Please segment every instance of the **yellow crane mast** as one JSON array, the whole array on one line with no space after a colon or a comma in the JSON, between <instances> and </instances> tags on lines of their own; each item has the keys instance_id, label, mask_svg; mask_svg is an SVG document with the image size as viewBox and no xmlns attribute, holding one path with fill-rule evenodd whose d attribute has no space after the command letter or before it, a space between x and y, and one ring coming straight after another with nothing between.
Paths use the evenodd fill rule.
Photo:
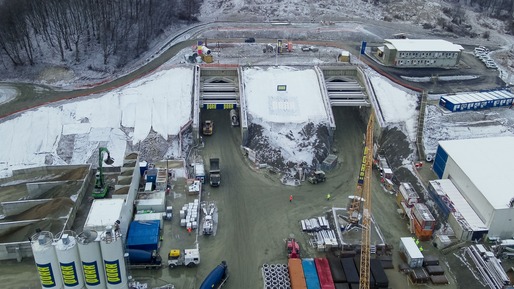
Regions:
<instances>
[{"instance_id":1,"label":"yellow crane mast","mask_svg":"<svg viewBox=\"0 0 514 289\"><path fill-rule=\"evenodd\" d=\"M373 137L374 119L373 110L371 110L369 121L367 127L365 149L365 155L364 182L362 186L362 197L364 201L361 226L362 230L361 245L360 276L359 289L370 289L370 240L371 218L371 182L373 155Z\"/></svg>"}]
</instances>

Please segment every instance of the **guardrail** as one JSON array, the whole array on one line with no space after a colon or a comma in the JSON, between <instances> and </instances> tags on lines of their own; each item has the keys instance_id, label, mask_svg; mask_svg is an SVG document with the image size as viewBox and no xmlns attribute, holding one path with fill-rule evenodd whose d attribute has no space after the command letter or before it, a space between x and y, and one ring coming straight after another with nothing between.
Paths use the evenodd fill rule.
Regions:
<instances>
[{"instance_id":1,"label":"guardrail","mask_svg":"<svg viewBox=\"0 0 514 289\"><path fill-rule=\"evenodd\" d=\"M201 73L200 66L196 65L195 68L194 72L193 85L193 137L197 142L199 138L199 127L200 113L199 109L200 101L200 77Z\"/></svg>"},{"instance_id":2,"label":"guardrail","mask_svg":"<svg viewBox=\"0 0 514 289\"><path fill-rule=\"evenodd\" d=\"M246 102L244 86L243 77L243 71L242 67L238 67L238 81L239 89L240 111L240 123L242 138L242 144L245 145L247 140L248 123L247 110L247 106Z\"/></svg>"}]
</instances>

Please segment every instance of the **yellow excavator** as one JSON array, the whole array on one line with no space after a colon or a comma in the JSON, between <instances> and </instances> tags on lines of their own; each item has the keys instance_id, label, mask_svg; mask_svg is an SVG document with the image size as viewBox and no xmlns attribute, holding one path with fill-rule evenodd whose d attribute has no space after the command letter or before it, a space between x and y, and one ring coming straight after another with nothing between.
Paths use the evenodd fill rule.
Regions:
<instances>
[{"instance_id":1,"label":"yellow excavator","mask_svg":"<svg viewBox=\"0 0 514 289\"><path fill-rule=\"evenodd\" d=\"M110 157L110 153L107 148L103 147L99 147L99 162L97 170L95 177L96 177L94 190L92 195L94 199L98 199L105 198L109 191L109 186L105 182L103 170L103 163L110 165L114 164L114 159ZM104 156L105 152L107 155L107 157L104 161Z\"/></svg>"}]
</instances>

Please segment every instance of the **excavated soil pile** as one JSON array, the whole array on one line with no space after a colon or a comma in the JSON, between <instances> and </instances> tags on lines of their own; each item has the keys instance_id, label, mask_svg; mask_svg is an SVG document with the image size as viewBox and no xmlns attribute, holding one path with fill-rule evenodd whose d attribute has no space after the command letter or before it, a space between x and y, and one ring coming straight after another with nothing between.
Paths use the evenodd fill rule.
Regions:
<instances>
[{"instance_id":1,"label":"excavated soil pile","mask_svg":"<svg viewBox=\"0 0 514 289\"><path fill-rule=\"evenodd\" d=\"M38 205L17 215L11 216L4 219L4 221L13 221L30 220L46 218L57 218L62 217L67 215L75 203L69 198L62 197L54 199L46 203Z\"/></svg>"},{"instance_id":2,"label":"excavated soil pile","mask_svg":"<svg viewBox=\"0 0 514 289\"><path fill-rule=\"evenodd\" d=\"M40 229L43 231L51 231L54 235L62 231L64 224L64 220L42 220L22 227L14 228L11 230L5 232L4 234L0 235L0 243L16 242L23 241L28 241L31 236L36 232L36 229Z\"/></svg>"},{"instance_id":3,"label":"excavated soil pile","mask_svg":"<svg viewBox=\"0 0 514 289\"><path fill-rule=\"evenodd\" d=\"M249 136L247 146L257 153L257 158L260 163L265 163L273 167L282 171L287 171L290 169L301 166L308 167L306 162L297 163L285 160L279 147L275 147L271 144L267 136L263 136L263 126L253 123L249 127ZM320 163L325 159L329 152L331 146L329 132L327 126L322 124L307 123L298 135L293 135L292 131L286 137L292 140L296 139L298 142L298 148L312 150L314 151L314 157L312 160L312 164L309 169L315 170Z\"/></svg>"}]
</instances>

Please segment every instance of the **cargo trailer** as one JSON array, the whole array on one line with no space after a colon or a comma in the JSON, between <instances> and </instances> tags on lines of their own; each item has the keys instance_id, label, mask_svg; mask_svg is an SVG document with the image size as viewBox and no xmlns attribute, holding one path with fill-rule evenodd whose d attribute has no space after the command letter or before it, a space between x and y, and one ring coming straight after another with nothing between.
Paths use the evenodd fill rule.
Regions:
<instances>
[{"instance_id":1,"label":"cargo trailer","mask_svg":"<svg viewBox=\"0 0 514 289\"><path fill-rule=\"evenodd\" d=\"M288 269L290 277L291 289L307 289L307 287L301 260L296 258L290 258L292 259L288 259Z\"/></svg>"},{"instance_id":2,"label":"cargo trailer","mask_svg":"<svg viewBox=\"0 0 514 289\"><path fill-rule=\"evenodd\" d=\"M373 276L375 284L375 287L380 288L388 288L389 286L388 278L380 261L381 260L375 259L370 259L370 267L371 275Z\"/></svg>"},{"instance_id":3,"label":"cargo trailer","mask_svg":"<svg viewBox=\"0 0 514 289\"><path fill-rule=\"evenodd\" d=\"M335 289L351 289L350 285L347 283L335 283L334 286L335 284Z\"/></svg>"},{"instance_id":4,"label":"cargo trailer","mask_svg":"<svg viewBox=\"0 0 514 289\"><path fill-rule=\"evenodd\" d=\"M320 285L321 289L335 289L333 280L328 260L325 258L315 258L314 261L316 268Z\"/></svg>"},{"instance_id":5,"label":"cargo trailer","mask_svg":"<svg viewBox=\"0 0 514 289\"><path fill-rule=\"evenodd\" d=\"M347 283L354 284L359 284L359 272L358 272L354 262L353 258L341 258L340 261L347 279Z\"/></svg>"},{"instance_id":6,"label":"cargo trailer","mask_svg":"<svg viewBox=\"0 0 514 289\"><path fill-rule=\"evenodd\" d=\"M302 260L302 265L305 278L307 287L307 289L320 289L320 285L318 276L314 261L312 258L305 258L303 259Z\"/></svg>"},{"instance_id":7,"label":"cargo trailer","mask_svg":"<svg viewBox=\"0 0 514 289\"><path fill-rule=\"evenodd\" d=\"M330 268L330 272L331 272L334 283L346 283L347 279L341 263L339 259L335 257L330 257L329 255L328 260Z\"/></svg>"}]
</instances>

